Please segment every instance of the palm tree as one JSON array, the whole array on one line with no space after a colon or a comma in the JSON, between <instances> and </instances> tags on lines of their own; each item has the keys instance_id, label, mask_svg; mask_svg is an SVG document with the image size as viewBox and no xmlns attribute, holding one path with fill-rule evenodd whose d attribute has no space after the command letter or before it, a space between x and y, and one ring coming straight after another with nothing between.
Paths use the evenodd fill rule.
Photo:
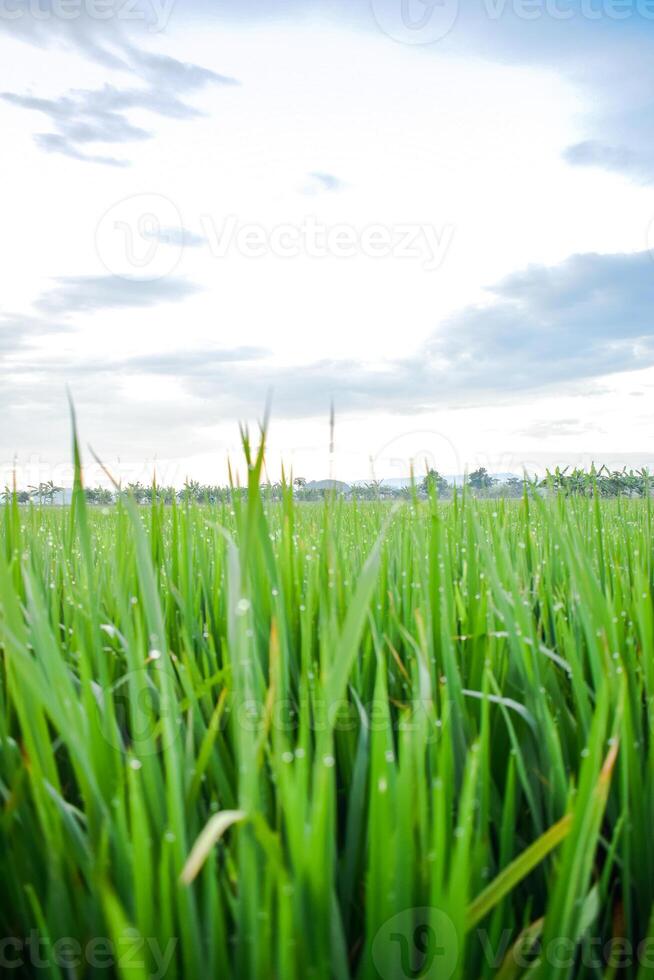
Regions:
<instances>
[{"instance_id":1,"label":"palm tree","mask_svg":"<svg viewBox=\"0 0 654 980\"><path fill-rule=\"evenodd\" d=\"M45 501L52 505L56 494L62 491L63 488L55 485L52 480L46 482L42 482L37 486L30 486L29 488L31 497L37 497L40 505Z\"/></svg>"},{"instance_id":2,"label":"palm tree","mask_svg":"<svg viewBox=\"0 0 654 980\"><path fill-rule=\"evenodd\" d=\"M189 480L187 479L182 490L179 492L180 499L190 502L200 500L202 488L198 481Z\"/></svg>"}]
</instances>

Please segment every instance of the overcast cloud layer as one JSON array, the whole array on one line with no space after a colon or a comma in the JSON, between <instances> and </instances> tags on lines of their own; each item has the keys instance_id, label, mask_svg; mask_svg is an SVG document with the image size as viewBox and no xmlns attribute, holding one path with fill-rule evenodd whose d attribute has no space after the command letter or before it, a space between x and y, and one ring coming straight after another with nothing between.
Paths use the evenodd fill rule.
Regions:
<instances>
[{"instance_id":1,"label":"overcast cloud layer","mask_svg":"<svg viewBox=\"0 0 654 980\"><path fill-rule=\"evenodd\" d=\"M0 409L8 423L0 440L6 458L38 431L39 420L61 410L67 385L100 433L133 441L136 453L169 440L171 454L204 450L208 423L258 416L272 392L274 415L291 423L324 417L333 401L341 414L366 419L523 404L559 391L580 399L623 375L654 369L654 240L649 223L654 211L654 5L603 0L535 5L484 0L470 4L359 0L158 4L142 0L133 16L116 0L113 17L60 17L54 2L40 4L41 16L0 17L0 113L12 128L13 159L27 203L38 189L40 209L3 229L6 256L27 228L34 250L19 251L23 286L0 293ZM503 419L489 439L564 440L567 446L610 432L584 411L549 421L534 414L509 428ZM333 249L324 263L303 239L295 263L287 242L305 219L354 235L354 259ZM96 229L154 251L159 265L118 267ZM442 245L442 254L402 258L400 228L412 230L419 247ZM375 227L391 237L383 264L366 252L365 236ZM530 154L530 114L549 128L536 164ZM489 114L483 87L461 90L476 75L498 89ZM123 203L148 199L134 225ZM362 159L357 138L368 133L370 158ZM523 86L541 100L530 113ZM231 243L218 233L233 222ZM485 247L490 228L499 247ZM579 100L568 113L566 92ZM420 330L406 321L422 316Z\"/></svg>"},{"instance_id":2,"label":"overcast cloud layer","mask_svg":"<svg viewBox=\"0 0 654 980\"><path fill-rule=\"evenodd\" d=\"M71 90L55 100L7 91L1 96L14 104L46 115L54 131L34 135L42 149L98 163L126 166L128 159L89 153L88 145L97 142L121 144L151 138L152 131L130 124L128 111L141 108L152 114L190 120L199 114L187 97L207 85L238 85L236 78L170 56L152 53L141 47L188 20L201 30L203 24L291 22L319 17L319 22L344 25L363 31L385 32L389 39L414 46L416 50L481 56L505 63L552 65L596 94L597 115L587 120L587 137L565 149L566 159L573 164L611 169L647 182L654 180L654 110L650 95L654 87L654 6L647 0L473 0L469 3L449 0L437 4L420 0L342 0L235 0L217 5L206 0L188 0L184 3L142 0L135 4L114 0L114 16L103 15L100 20L84 13L95 6L79 3L80 15L66 20L56 15L57 0L40 0L38 17L31 16L28 2L16 4L23 17L0 17L0 27L21 41L46 47L59 44L76 48L88 58L138 84L87 91Z\"/></svg>"},{"instance_id":3,"label":"overcast cloud layer","mask_svg":"<svg viewBox=\"0 0 654 980\"><path fill-rule=\"evenodd\" d=\"M225 349L184 347L165 353L114 359L99 364L84 359L57 367L63 375L82 377L87 382L95 376L147 376L172 379L197 398L205 399L221 417L256 417L272 392L276 414L294 417L320 417L333 400L339 410L372 413L384 409L413 412L576 382L654 366L654 263L649 251L630 255L574 255L557 267L533 266L516 273L490 288L486 305L464 309L443 325L420 351L404 360L365 365L348 359L311 362L300 367L272 366L270 350L245 346ZM59 316L108 308L134 308L180 299L194 290L193 285L170 278L159 284L123 281L116 289L110 276L97 279L71 279L59 283L39 300L36 307ZM27 339L46 330L42 320L5 321L3 331L5 352L23 353ZM13 376L47 367L28 358L12 365Z\"/></svg>"}]
</instances>

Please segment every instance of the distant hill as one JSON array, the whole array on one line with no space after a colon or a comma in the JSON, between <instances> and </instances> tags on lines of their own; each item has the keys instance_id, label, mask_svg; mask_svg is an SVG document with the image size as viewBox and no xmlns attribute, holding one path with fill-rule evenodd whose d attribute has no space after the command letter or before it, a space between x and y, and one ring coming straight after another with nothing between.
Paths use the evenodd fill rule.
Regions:
<instances>
[{"instance_id":1,"label":"distant hill","mask_svg":"<svg viewBox=\"0 0 654 980\"><path fill-rule=\"evenodd\" d=\"M351 488L349 484L341 481L330 479L306 482L305 489L310 490L323 491L334 490L345 493L349 492Z\"/></svg>"}]
</instances>

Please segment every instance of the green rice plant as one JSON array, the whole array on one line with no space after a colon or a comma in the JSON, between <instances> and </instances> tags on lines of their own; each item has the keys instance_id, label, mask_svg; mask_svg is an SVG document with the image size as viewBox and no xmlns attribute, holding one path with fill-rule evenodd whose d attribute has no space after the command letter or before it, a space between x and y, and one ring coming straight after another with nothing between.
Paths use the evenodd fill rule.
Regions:
<instances>
[{"instance_id":1,"label":"green rice plant","mask_svg":"<svg viewBox=\"0 0 654 980\"><path fill-rule=\"evenodd\" d=\"M75 438L75 491L70 509L6 495L0 527L0 968L7 976L180 978L330 978L645 977L654 975L654 861L650 838L654 819L654 626L650 499L605 499L598 493L544 498L528 487L522 500L476 500L465 490L440 503L432 486L427 499L300 502L285 478L275 499L260 490L265 464L265 425L257 446L242 432L249 481L241 491L205 502L152 492L145 507L123 492L110 507L89 506Z\"/></svg>"}]
</instances>

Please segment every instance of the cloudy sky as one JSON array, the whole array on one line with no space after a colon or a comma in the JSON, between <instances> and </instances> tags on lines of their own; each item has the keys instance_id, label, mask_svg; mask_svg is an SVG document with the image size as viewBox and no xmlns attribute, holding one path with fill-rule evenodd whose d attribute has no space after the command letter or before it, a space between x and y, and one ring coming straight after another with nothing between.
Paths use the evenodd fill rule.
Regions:
<instances>
[{"instance_id":1,"label":"cloudy sky","mask_svg":"<svg viewBox=\"0 0 654 980\"><path fill-rule=\"evenodd\" d=\"M277 478L281 459L305 477L398 477L427 462L450 474L474 465L518 473L560 462L654 463L654 0L263 0L0 0L0 126L2 130L0 340L0 481L5 482L16 460L20 483L69 479L68 386L77 407L82 437L123 479L149 478L155 465L161 481L182 484L186 474L211 483L225 480L227 456L238 457L238 420L257 420L271 399L270 476ZM334 400L337 450L329 461L329 411Z\"/></svg>"}]
</instances>

